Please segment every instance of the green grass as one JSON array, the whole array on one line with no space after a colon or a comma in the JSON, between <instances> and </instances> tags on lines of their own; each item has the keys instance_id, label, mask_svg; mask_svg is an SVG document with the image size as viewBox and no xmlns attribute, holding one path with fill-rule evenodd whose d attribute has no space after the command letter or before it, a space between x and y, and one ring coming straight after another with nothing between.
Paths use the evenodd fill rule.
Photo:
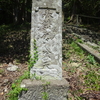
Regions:
<instances>
[{"instance_id":1,"label":"green grass","mask_svg":"<svg viewBox=\"0 0 100 100\"><path fill-rule=\"evenodd\" d=\"M94 56L90 55L87 56L87 61L93 65L96 63L95 58L94 60Z\"/></svg>"},{"instance_id":2,"label":"green grass","mask_svg":"<svg viewBox=\"0 0 100 100\"><path fill-rule=\"evenodd\" d=\"M47 92L43 92L42 95L42 100L48 100L48 93Z\"/></svg>"},{"instance_id":3,"label":"green grass","mask_svg":"<svg viewBox=\"0 0 100 100\"><path fill-rule=\"evenodd\" d=\"M87 86L87 90L95 91L99 91L100 89L100 84L99 86L100 82L100 74L98 73L97 75L97 71L96 73L93 69L92 71L89 71L85 77L84 80L85 78L85 85Z\"/></svg>"},{"instance_id":4,"label":"green grass","mask_svg":"<svg viewBox=\"0 0 100 100\"><path fill-rule=\"evenodd\" d=\"M75 78L75 81L70 81L71 83L69 84L73 84L72 87L73 88L69 90L72 95L73 96L67 99L69 100L73 100L74 97L74 100L82 100L84 99L80 97L81 94L87 92L85 93L94 92L100 91L100 64L98 63L97 62L94 58L95 57L91 55L86 52L77 45L77 43L72 40L71 39L70 43L64 44L63 51L63 55L64 59L63 57L64 70L66 70L68 76L73 79ZM79 67L73 66L71 66L71 65L73 62L81 65L77 66Z\"/></svg>"}]
</instances>

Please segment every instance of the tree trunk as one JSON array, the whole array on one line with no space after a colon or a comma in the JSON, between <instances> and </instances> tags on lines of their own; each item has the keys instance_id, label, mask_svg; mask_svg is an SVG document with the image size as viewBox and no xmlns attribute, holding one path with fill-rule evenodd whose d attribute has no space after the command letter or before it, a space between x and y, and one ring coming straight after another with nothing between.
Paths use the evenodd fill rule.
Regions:
<instances>
[{"instance_id":1,"label":"tree trunk","mask_svg":"<svg viewBox=\"0 0 100 100\"><path fill-rule=\"evenodd\" d=\"M27 22L30 22L31 20L31 13L32 1L31 0L27 0L26 5L27 6L26 17Z\"/></svg>"},{"instance_id":2,"label":"tree trunk","mask_svg":"<svg viewBox=\"0 0 100 100\"><path fill-rule=\"evenodd\" d=\"M70 20L67 22L67 24L71 22L73 22L73 21L75 17L76 12L77 14L77 1L75 0L73 2L72 12Z\"/></svg>"},{"instance_id":3,"label":"tree trunk","mask_svg":"<svg viewBox=\"0 0 100 100\"><path fill-rule=\"evenodd\" d=\"M14 0L13 5L13 22L16 23L18 22L18 0Z\"/></svg>"}]
</instances>

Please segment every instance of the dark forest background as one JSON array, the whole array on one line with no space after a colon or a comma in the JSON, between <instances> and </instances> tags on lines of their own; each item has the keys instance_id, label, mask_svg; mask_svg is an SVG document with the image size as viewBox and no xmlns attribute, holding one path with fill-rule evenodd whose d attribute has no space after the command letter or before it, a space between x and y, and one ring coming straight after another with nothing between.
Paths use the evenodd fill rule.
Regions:
<instances>
[{"instance_id":1,"label":"dark forest background","mask_svg":"<svg viewBox=\"0 0 100 100\"><path fill-rule=\"evenodd\" d=\"M31 20L31 4L32 0L0 0L0 24L8 24L15 23L20 24L24 22L30 22Z\"/></svg>"},{"instance_id":2,"label":"dark forest background","mask_svg":"<svg viewBox=\"0 0 100 100\"><path fill-rule=\"evenodd\" d=\"M32 0L0 0L0 25L5 24L9 24L13 23L20 24L24 22L30 22L31 20L31 12ZM90 16L96 17L100 17L100 0L62 0L63 4L62 2L63 8L63 12L65 17L65 21L69 21L73 20L75 15L78 14ZM98 23L98 19L93 18L81 17L83 23L87 23L87 21L88 19L90 23Z\"/></svg>"}]
</instances>

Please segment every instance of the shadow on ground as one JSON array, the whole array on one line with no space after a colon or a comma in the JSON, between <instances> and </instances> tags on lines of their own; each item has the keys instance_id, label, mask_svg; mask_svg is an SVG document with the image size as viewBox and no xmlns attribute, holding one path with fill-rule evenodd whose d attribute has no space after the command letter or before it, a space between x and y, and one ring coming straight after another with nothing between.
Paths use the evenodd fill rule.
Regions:
<instances>
[{"instance_id":1,"label":"shadow on ground","mask_svg":"<svg viewBox=\"0 0 100 100\"><path fill-rule=\"evenodd\" d=\"M12 61L16 60L22 63L23 62L27 61L28 59L29 54L30 40L30 25L25 25L27 26L22 26L18 27L14 26L11 30L11 26L10 28L4 28L3 31L1 31L0 34L1 34L3 35L0 35L0 63L5 63L14 62ZM2 34L1 32L3 32L3 34Z\"/></svg>"}]
</instances>

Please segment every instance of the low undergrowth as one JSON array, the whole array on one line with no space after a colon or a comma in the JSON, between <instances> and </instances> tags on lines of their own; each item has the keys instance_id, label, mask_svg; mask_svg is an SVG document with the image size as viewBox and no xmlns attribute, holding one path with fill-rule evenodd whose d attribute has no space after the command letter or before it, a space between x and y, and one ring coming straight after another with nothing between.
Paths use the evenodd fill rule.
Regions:
<instances>
[{"instance_id":1,"label":"low undergrowth","mask_svg":"<svg viewBox=\"0 0 100 100\"><path fill-rule=\"evenodd\" d=\"M21 86L20 85L23 79L27 79L30 78L30 71L31 67L35 64L38 59L38 53L36 43L35 39L34 42L34 57L33 59L30 55L29 59L30 58L28 62L28 70L24 72L25 73L16 80L15 81L13 84L12 82L11 89L8 94L8 99L6 100L18 100L18 96L21 92L22 91L27 91L27 88L21 88ZM37 78L34 73L34 76L37 80ZM39 77L39 79L40 79L40 78Z\"/></svg>"},{"instance_id":2,"label":"low undergrowth","mask_svg":"<svg viewBox=\"0 0 100 100\"><path fill-rule=\"evenodd\" d=\"M68 100L90 100L90 98L92 96L93 99L91 99L92 100L99 100L100 98L95 95L99 93L100 93L100 64L96 62L93 56L89 54L85 51L80 48L77 44L77 38L74 42L73 39L69 40L64 39L63 48L63 68L64 70L68 76L67 78L66 76L66 80L68 80L70 84L70 87L68 96ZM96 98L98 99L95 99Z\"/></svg>"},{"instance_id":3,"label":"low undergrowth","mask_svg":"<svg viewBox=\"0 0 100 100\"><path fill-rule=\"evenodd\" d=\"M27 89L25 88L21 88L20 85L23 79L25 79L29 78L29 71L25 71L27 72L23 72L25 73L16 80L15 81L13 84L12 82L11 89L7 95L8 99L7 97L7 100L18 100L18 96L21 92L22 91L27 91Z\"/></svg>"}]
</instances>

